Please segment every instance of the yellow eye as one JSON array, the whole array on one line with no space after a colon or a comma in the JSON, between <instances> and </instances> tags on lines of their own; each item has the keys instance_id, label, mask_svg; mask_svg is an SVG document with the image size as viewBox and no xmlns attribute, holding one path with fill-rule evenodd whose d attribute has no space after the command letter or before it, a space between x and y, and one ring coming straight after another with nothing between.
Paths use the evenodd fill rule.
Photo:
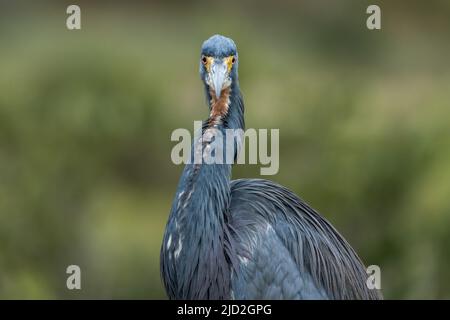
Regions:
<instances>
[{"instance_id":1,"label":"yellow eye","mask_svg":"<svg viewBox=\"0 0 450 320\"><path fill-rule=\"evenodd\" d=\"M212 64L213 60L213 58L208 56L202 55L201 60L201 62L208 72L210 71L210 68Z\"/></svg>"},{"instance_id":2,"label":"yellow eye","mask_svg":"<svg viewBox=\"0 0 450 320\"><path fill-rule=\"evenodd\" d=\"M236 62L236 60L235 56L229 56L224 59L225 64L226 63L228 70L228 72L230 72L234 63Z\"/></svg>"}]
</instances>

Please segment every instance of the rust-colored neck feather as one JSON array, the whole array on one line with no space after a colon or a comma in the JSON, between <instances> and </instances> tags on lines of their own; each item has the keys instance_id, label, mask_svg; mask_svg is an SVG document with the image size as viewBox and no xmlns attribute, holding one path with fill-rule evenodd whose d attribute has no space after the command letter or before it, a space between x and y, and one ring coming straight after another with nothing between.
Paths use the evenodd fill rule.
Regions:
<instances>
[{"instance_id":1,"label":"rust-colored neck feather","mask_svg":"<svg viewBox=\"0 0 450 320\"><path fill-rule=\"evenodd\" d=\"M230 94L231 90L229 87L222 90L219 98L216 97L213 91L210 91L211 99L210 103L211 109L209 120L209 126L212 126L220 124L222 119L227 115L230 102Z\"/></svg>"}]
</instances>

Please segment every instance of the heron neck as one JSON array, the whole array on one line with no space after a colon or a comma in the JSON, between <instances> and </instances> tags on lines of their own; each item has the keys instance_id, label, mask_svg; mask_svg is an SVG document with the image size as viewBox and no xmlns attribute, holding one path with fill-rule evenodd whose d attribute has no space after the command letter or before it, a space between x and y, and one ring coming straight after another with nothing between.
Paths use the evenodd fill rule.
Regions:
<instances>
[{"instance_id":1,"label":"heron neck","mask_svg":"<svg viewBox=\"0 0 450 320\"><path fill-rule=\"evenodd\" d=\"M229 298L230 261L234 260L228 251L231 246L231 237L227 226L226 215L230 202L230 190L231 164L224 164L190 163L185 166L174 200L163 247L163 265L172 266L176 271L176 277L173 294L176 299L185 298L212 299ZM204 123L202 136L208 134L208 129L224 131L226 129L243 129L243 110L242 99L238 89L231 88L226 97L221 97L221 101L210 99L210 117ZM212 143L205 138L202 143L194 141L191 160L194 160L195 153L204 151ZM216 103L229 102L225 107ZM211 284L206 290L205 283Z\"/></svg>"},{"instance_id":2,"label":"heron neck","mask_svg":"<svg viewBox=\"0 0 450 320\"><path fill-rule=\"evenodd\" d=\"M214 94L210 90L206 89L206 93L209 103L210 115L208 119L208 125L211 126L218 125L216 126L222 129L244 129L244 109L242 97L239 86L237 78L230 87L222 90L220 97L216 98Z\"/></svg>"}]
</instances>

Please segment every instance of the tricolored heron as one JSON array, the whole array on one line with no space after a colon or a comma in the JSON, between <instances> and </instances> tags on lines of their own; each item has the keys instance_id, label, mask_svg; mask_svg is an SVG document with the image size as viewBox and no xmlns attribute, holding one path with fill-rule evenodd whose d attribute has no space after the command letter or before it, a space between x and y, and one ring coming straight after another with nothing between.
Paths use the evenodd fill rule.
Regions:
<instances>
[{"instance_id":1,"label":"tricolored heron","mask_svg":"<svg viewBox=\"0 0 450 320\"><path fill-rule=\"evenodd\" d=\"M366 286L367 276L364 266L354 250L330 223L288 189L268 180L256 179L230 180L232 164L220 164L192 163L186 165L179 182L166 228L161 249L161 272L167 295L172 299L381 299L379 290L371 290ZM220 131L244 128L244 106L238 80L238 53L234 41L221 35L214 35L203 43L201 51L200 72L209 106L210 115L203 125L203 135L210 127ZM207 148L209 142L204 142L200 148ZM194 142L193 151L198 147Z\"/></svg>"}]
</instances>

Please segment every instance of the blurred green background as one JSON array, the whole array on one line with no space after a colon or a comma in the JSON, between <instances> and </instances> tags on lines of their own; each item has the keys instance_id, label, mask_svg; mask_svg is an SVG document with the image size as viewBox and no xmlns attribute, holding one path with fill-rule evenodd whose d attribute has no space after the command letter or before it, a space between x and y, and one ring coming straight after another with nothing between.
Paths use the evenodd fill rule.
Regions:
<instances>
[{"instance_id":1,"label":"blurred green background","mask_svg":"<svg viewBox=\"0 0 450 320\"><path fill-rule=\"evenodd\" d=\"M159 252L162 235L182 166L175 166L170 159L172 130L182 127L192 130L193 121L206 118L207 110L198 74L199 52L202 41L217 32L235 39L240 55L240 81L245 100L247 128L280 128L280 172L275 176L266 177L289 187L319 211L350 241L367 265L380 265L385 298L450 298L450 62L450 1L301 1L220 1L135 2L89 1L2 1L0 7L0 298L165 298L159 274ZM382 11L382 31L370 31L365 27L368 4L380 4ZM70 263L82 267L82 290L67 291L65 270ZM66 7L75 2L82 9L82 30L66 30ZM233 177L259 177L259 165L235 166Z\"/></svg>"}]
</instances>

